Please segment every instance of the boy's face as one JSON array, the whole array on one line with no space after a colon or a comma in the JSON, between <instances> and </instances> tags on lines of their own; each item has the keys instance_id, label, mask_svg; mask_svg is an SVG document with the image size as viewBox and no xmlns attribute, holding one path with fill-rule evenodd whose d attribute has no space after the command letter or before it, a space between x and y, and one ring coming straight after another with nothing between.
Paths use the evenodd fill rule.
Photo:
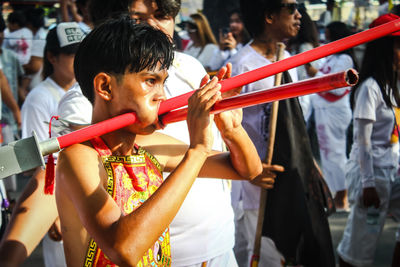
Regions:
<instances>
[{"instance_id":1,"label":"boy's face","mask_svg":"<svg viewBox=\"0 0 400 267\"><path fill-rule=\"evenodd\" d=\"M174 18L170 16L165 16L161 11L154 0L134 0L129 8L130 13L132 18L137 20L139 24L140 23L146 23L152 26L161 30L172 38L174 31Z\"/></svg>"},{"instance_id":2,"label":"boy's face","mask_svg":"<svg viewBox=\"0 0 400 267\"><path fill-rule=\"evenodd\" d=\"M166 99L164 91L164 84L168 74L166 69L160 70L159 65L153 70L146 69L137 73L126 73L117 78L114 75L111 84L113 89L110 114L112 116L120 115L129 112L135 112L137 115L140 122L129 126L129 131L139 134L148 134L152 133L159 128L158 123L158 112L161 101Z\"/></svg>"}]
</instances>

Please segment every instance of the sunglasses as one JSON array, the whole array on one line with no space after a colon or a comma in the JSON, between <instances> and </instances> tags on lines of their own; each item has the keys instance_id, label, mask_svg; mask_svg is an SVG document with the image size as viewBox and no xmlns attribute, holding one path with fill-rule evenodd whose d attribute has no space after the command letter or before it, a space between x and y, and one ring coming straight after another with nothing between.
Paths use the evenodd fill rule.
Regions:
<instances>
[{"instance_id":1,"label":"sunglasses","mask_svg":"<svg viewBox=\"0 0 400 267\"><path fill-rule=\"evenodd\" d=\"M292 16L298 8L298 3L283 3L279 6L282 8L286 8Z\"/></svg>"}]
</instances>

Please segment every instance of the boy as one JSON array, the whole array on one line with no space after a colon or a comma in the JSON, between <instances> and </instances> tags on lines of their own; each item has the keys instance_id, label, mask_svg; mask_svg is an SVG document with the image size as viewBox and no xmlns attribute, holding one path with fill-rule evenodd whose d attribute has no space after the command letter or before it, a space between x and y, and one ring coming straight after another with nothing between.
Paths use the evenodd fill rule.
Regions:
<instances>
[{"instance_id":1,"label":"boy","mask_svg":"<svg viewBox=\"0 0 400 267\"><path fill-rule=\"evenodd\" d=\"M195 93L189 101L188 127L191 138L189 149L186 145L170 137L160 134L153 135L155 143L163 142L168 145L153 145L146 140L142 149L134 145L136 134L149 134L159 128L157 113L160 102L165 99L163 88L173 56L172 45L165 34L146 25L135 25L128 17L109 21L97 28L84 39L75 58L75 69L76 77L86 97L94 104L92 122L98 122L126 112L135 112L140 122L83 144L73 145L60 153L57 172L56 199L62 226L67 264L71 266L86 264L151 265L170 266L169 236L167 227L177 212L192 184L197 176L237 179L251 179L258 175L262 168L257 152L241 125L241 113L237 111L215 115L215 121L232 154L211 152L210 120L209 111L213 104L220 99L219 86L216 78ZM159 167L172 172L163 185ZM134 164L146 158L146 165L140 172ZM107 173L102 166L98 154L107 156L102 158ZM114 160L126 162L120 166ZM158 164L151 153L158 159Z\"/></svg>"}]
</instances>

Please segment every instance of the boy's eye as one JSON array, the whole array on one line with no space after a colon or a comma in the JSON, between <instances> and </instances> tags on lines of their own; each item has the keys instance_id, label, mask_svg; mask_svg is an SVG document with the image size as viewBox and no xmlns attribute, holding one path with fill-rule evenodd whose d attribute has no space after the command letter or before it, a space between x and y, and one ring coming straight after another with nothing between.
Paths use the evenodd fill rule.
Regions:
<instances>
[{"instance_id":1,"label":"boy's eye","mask_svg":"<svg viewBox=\"0 0 400 267\"><path fill-rule=\"evenodd\" d=\"M146 80L147 83L151 85L154 85L156 83L156 79L152 78L150 78Z\"/></svg>"}]
</instances>

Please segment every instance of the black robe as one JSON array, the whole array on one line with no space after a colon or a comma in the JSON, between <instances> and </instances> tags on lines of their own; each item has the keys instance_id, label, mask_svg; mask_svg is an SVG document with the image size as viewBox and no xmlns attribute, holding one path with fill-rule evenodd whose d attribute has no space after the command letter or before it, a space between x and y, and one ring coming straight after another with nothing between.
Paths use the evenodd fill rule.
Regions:
<instances>
[{"instance_id":1,"label":"black robe","mask_svg":"<svg viewBox=\"0 0 400 267\"><path fill-rule=\"evenodd\" d=\"M279 102L279 108L272 164L278 164L285 167L285 172L277 174L274 188L268 191L262 235L270 237L274 241L277 248L285 257L286 263L299 264L306 266L325 267L335 266L335 258L327 216L335 210L331 194L314 160L301 108L297 98L284 100ZM285 72L282 80L290 81L289 73Z\"/></svg>"}]
</instances>

